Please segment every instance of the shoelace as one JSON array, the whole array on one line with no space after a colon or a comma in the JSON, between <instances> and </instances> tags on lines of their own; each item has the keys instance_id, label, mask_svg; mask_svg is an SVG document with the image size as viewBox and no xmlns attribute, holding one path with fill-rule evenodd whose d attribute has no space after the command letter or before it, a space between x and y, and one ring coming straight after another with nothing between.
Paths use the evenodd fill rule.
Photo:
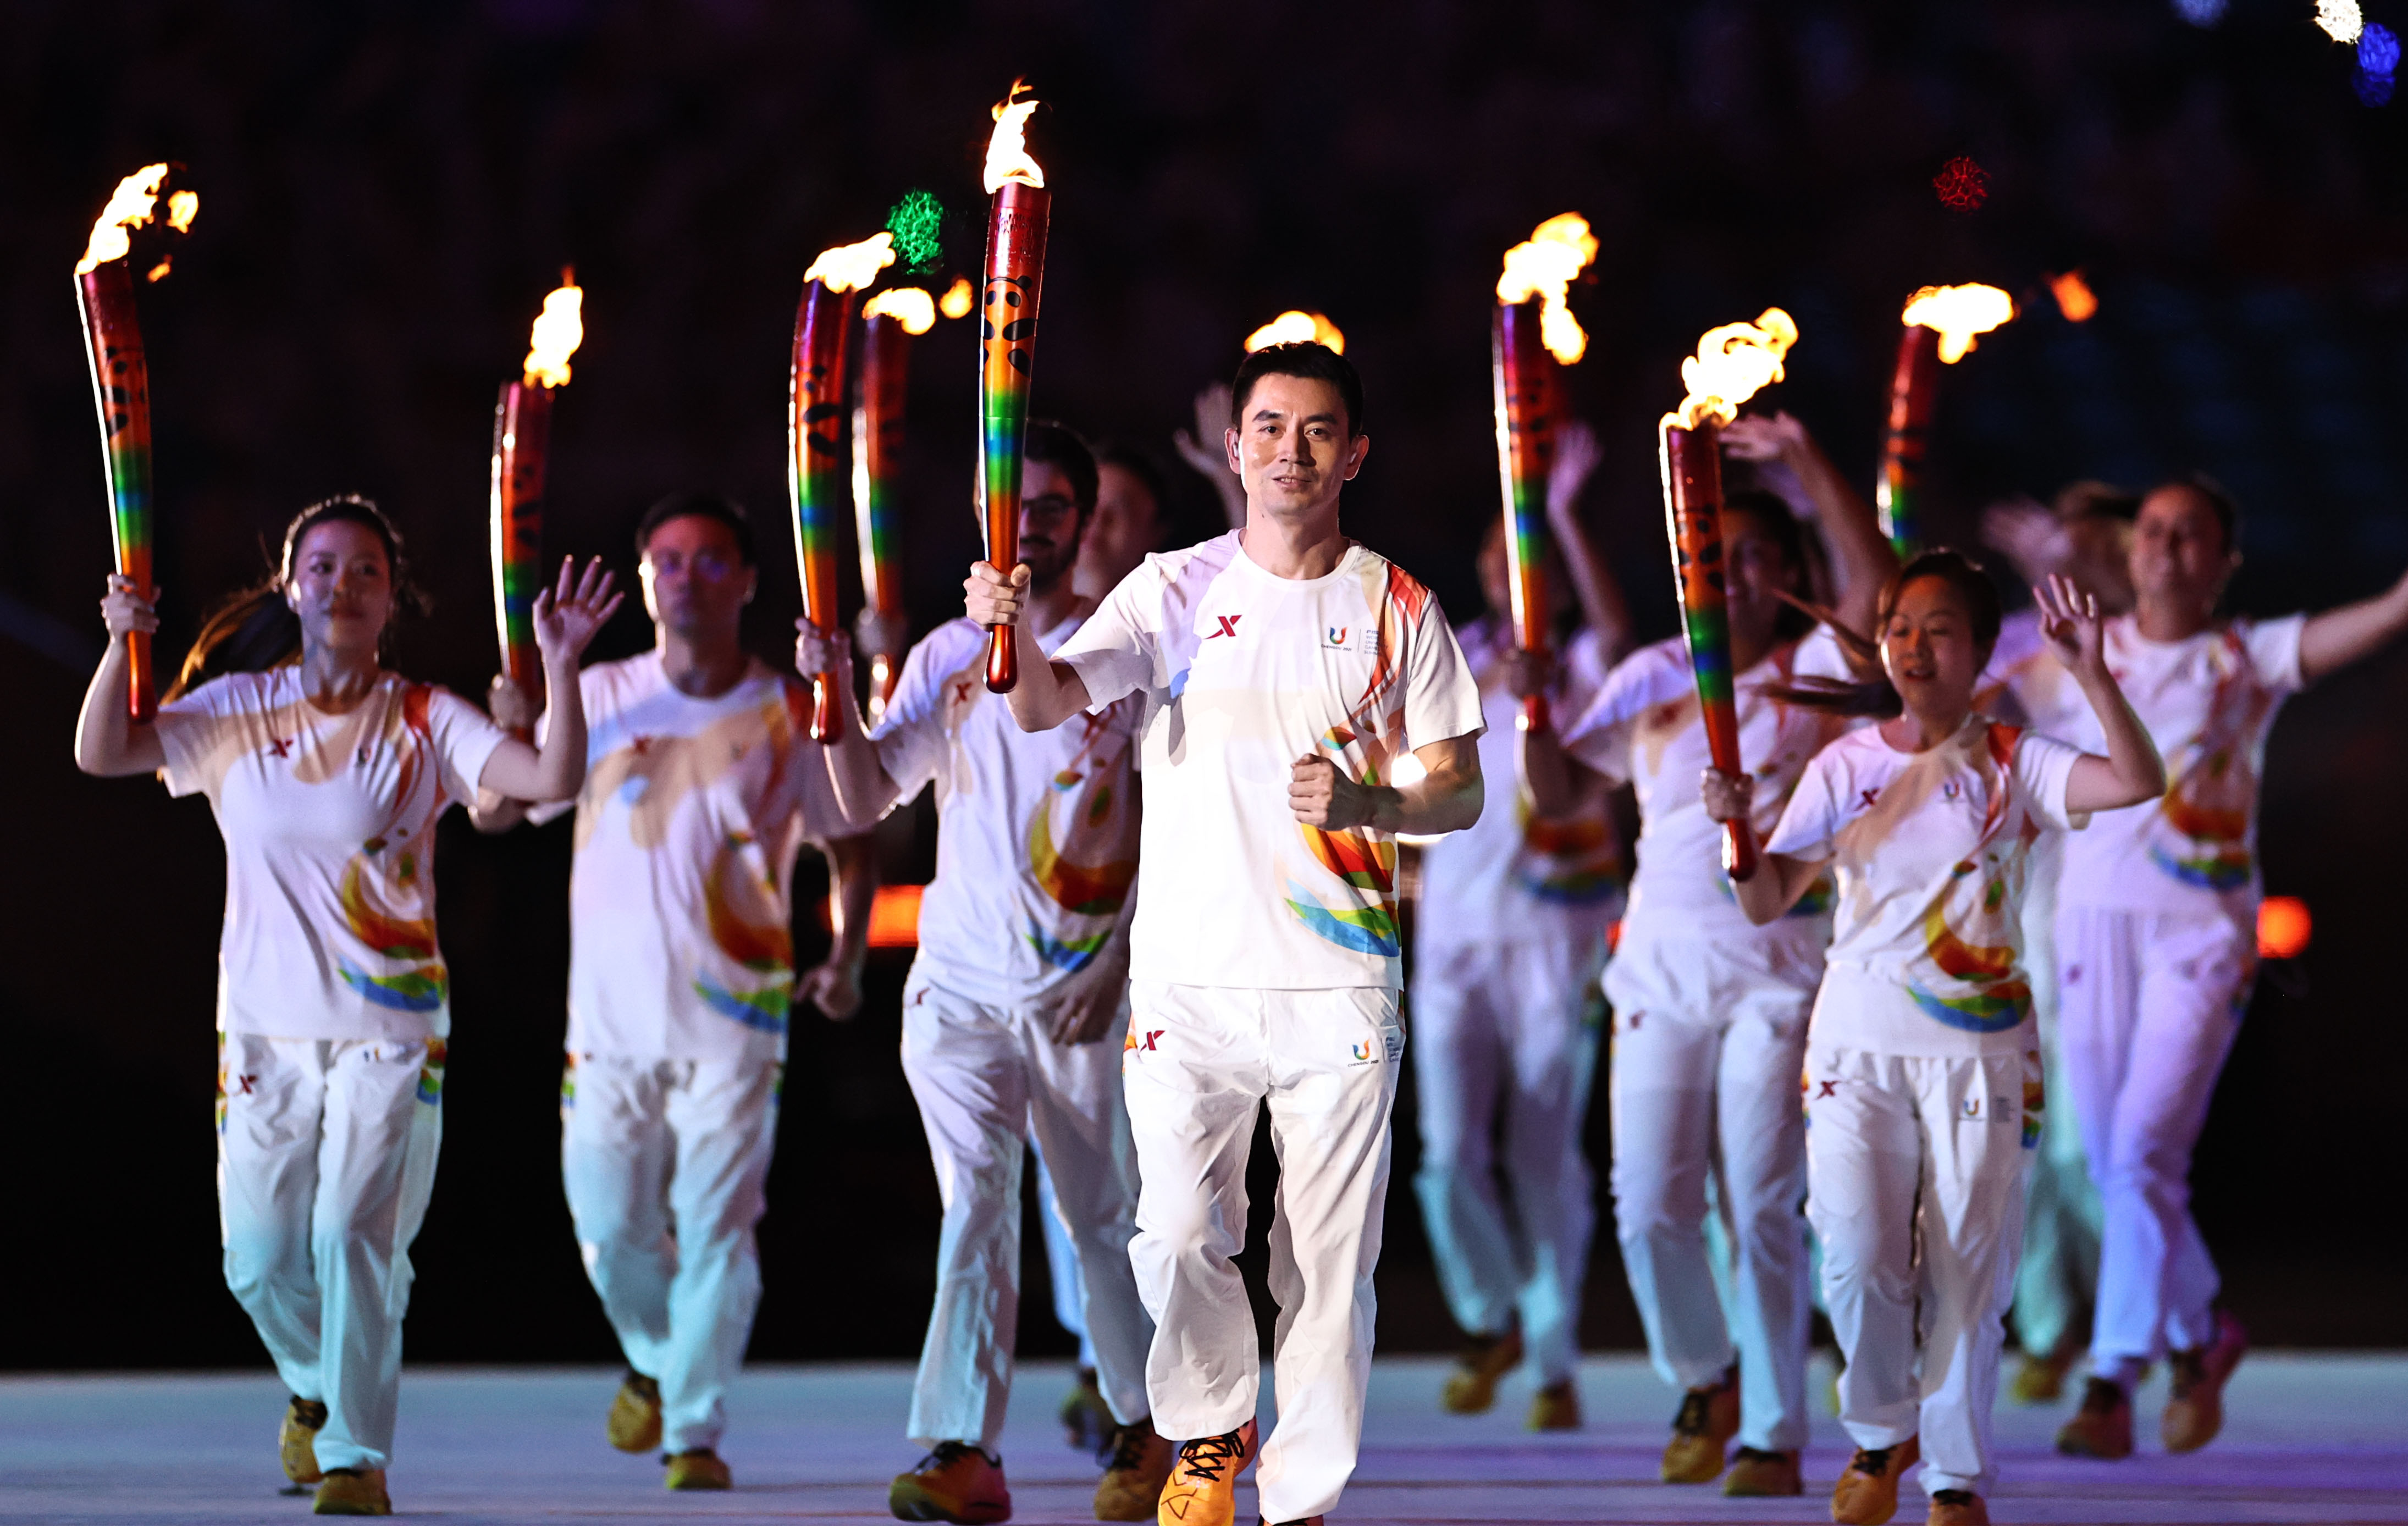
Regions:
<instances>
[{"instance_id":1,"label":"shoelace","mask_svg":"<svg viewBox=\"0 0 2408 1526\"><path fill-rule=\"evenodd\" d=\"M1711 1433L1710 1409L1713 1392L1693 1390L1685 1393L1673 1424L1675 1433L1681 1435L1702 1435Z\"/></svg>"},{"instance_id":2,"label":"shoelace","mask_svg":"<svg viewBox=\"0 0 2408 1526\"><path fill-rule=\"evenodd\" d=\"M1736 1455L1735 1462L1779 1462L1787 1461L1783 1453L1749 1447L1742 1445Z\"/></svg>"},{"instance_id":3,"label":"shoelace","mask_svg":"<svg viewBox=\"0 0 2408 1526\"><path fill-rule=\"evenodd\" d=\"M1852 1459L1848 1471L1877 1477L1886 1476L1895 1448L1886 1448L1878 1449L1858 1448Z\"/></svg>"},{"instance_id":4,"label":"shoelace","mask_svg":"<svg viewBox=\"0 0 2408 1526\"><path fill-rule=\"evenodd\" d=\"M970 1444L955 1441L948 1441L939 1443L913 1467L913 1473L922 1473L947 1466L965 1453L976 1452L993 1465L1000 1467L1000 1458Z\"/></svg>"},{"instance_id":5,"label":"shoelace","mask_svg":"<svg viewBox=\"0 0 2408 1526\"><path fill-rule=\"evenodd\" d=\"M303 1400L295 1396L291 1399L291 1412L294 1419L302 1426L311 1429L322 1428L328 1417L327 1405L323 1402Z\"/></svg>"},{"instance_id":6,"label":"shoelace","mask_svg":"<svg viewBox=\"0 0 2408 1526\"><path fill-rule=\"evenodd\" d=\"M1942 1490L1935 1491L1932 1496L1933 1503L1956 1506L1971 1505L1975 1497L1971 1491L1960 1490Z\"/></svg>"},{"instance_id":7,"label":"shoelace","mask_svg":"<svg viewBox=\"0 0 2408 1526\"><path fill-rule=\"evenodd\" d=\"M1188 1441L1181 1446L1179 1468L1182 1472L1211 1481L1219 1481L1222 1467L1241 1456L1240 1433L1233 1432L1221 1435Z\"/></svg>"},{"instance_id":8,"label":"shoelace","mask_svg":"<svg viewBox=\"0 0 2408 1526\"><path fill-rule=\"evenodd\" d=\"M1140 1424L1117 1427L1107 1467L1108 1472L1138 1468L1142 1462L1147 1441L1151 1433L1150 1425Z\"/></svg>"}]
</instances>

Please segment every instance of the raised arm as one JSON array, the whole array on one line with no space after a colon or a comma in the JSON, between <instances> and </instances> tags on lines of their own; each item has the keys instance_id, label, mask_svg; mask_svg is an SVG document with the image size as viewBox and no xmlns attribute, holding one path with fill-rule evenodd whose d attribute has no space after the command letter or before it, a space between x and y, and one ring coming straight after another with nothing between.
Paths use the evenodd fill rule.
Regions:
<instances>
[{"instance_id":1,"label":"raised arm","mask_svg":"<svg viewBox=\"0 0 2408 1526\"><path fill-rule=\"evenodd\" d=\"M128 714L130 633L156 633L158 622L153 603L129 578L111 575L102 607L109 640L82 703L75 738L75 758L78 768L85 774L102 777L122 777L155 772L165 765L165 750L152 721L135 722Z\"/></svg>"},{"instance_id":2,"label":"raised arm","mask_svg":"<svg viewBox=\"0 0 2408 1526\"><path fill-rule=\"evenodd\" d=\"M1758 851L1756 872L1744 880L1731 881L1737 903L1753 925L1766 925L1785 914L1821 876L1829 860ZM1754 778L1747 775L1728 775L1709 767L1701 777L1700 793L1706 814L1716 822L1736 824L1754 840L1751 811Z\"/></svg>"},{"instance_id":3,"label":"raised arm","mask_svg":"<svg viewBox=\"0 0 2408 1526\"><path fill-rule=\"evenodd\" d=\"M533 735L539 720L539 708L528 687L497 674L489 686L487 711L496 724L517 735ZM527 803L509 798L481 788L468 808L470 822L480 834L499 834L523 822L527 818Z\"/></svg>"},{"instance_id":4,"label":"raised arm","mask_svg":"<svg viewBox=\"0 0 2408 1526\"><path fill-rule=\"evenodd\" d=\"M1229 465L1223 438L1234 410L1230 385L1216 381L1200 390L1195 398L1195 433L1182 429L1174 432L1173 445L1181 459L1211 484L1231 529L1243 528L1247 519L1247 506L1243 482Z\"/></svg>"},{"instance_id":5,"label":"raised arm","mask_svg":"<svg viewBox=\"0 0 2408 1526\"><path fill-rule=\"evenodd\" d=\"M2302 678L2310 682L2370 655L2408 630L2408 574L2404 574L2386 592L2370 599L2337 607L2308 618L2301 631L2300 659Z\"/></svg>"},{"instance_id":6,"label":"raised arm","mask_svg":"<svg viewBox=\"0 0 2408 1526\"><path fill-rule=\"evenodd\" d=\"M1297 820L1332 832L1367 824L1382 832L1428 835L1462 830L1477 822L1485 799L1475 734L1417 747L1412 753L1426 770L1423 778L1406 786L1365 785L1348 777L1326 753L1310 753L1294 762L1289 793L1291 808Z\"/></svg>"},{"instance_id":7,"label":"raised arm","mask_svg":"<svg viewBox=\"0 0 2408 1526\"><path fill-rule=\"evenodd\" d=\"M1571 421L1555 431L1555 451L1547 484L1547 517L1587 626L1598 635L1609 662L1621 656L1629 645L1631 623L1624 594L1587 534L1578 513L1578 498L1602 456L1595 431L1584 421Z\"/></svg>"},{"instance_id":8,"label":"raised arm","mask_svg":"<svg viewBox=\"0 0 2408 1526\"><path fill-rule=\"evenodd\" d=\"M867 832L883 817L900 792L863 729L854 693L852 640L841 633L824 633L806 620L796 620L796 668L805 677L821 673L831 673L839 708L835 733L822 753L834 792L850 832Z\"/></svg>"},{"instance_id":9,"label":"raised arm","mask_svg":"<svg viewBox=\"0 0 2408 1526\"><path fill-rule=\"evenodd\" d=\"M1018 663L1018 681L1007 700L1015 720L1025 732L1051 730L1089 706L1090 699L1083 678L1070 665L1049 659L1023 620L1031 572L1025 563L1014 567L1009 578L982 561L973 565L965 585L967 616L981 626L1008 625L1013 630Z\"/></svg>"},{"instance_id":10,"label":"raised arm","mask_svg":"<svg viewBox=\"0 0 2408 1526\"><path fill-rule=\"evenodd\" d=\"M1882 535L1871 505L1841 475L1802 422L1784 411L1740 419L1723 430L1722 440L1732 455L1747 461L1776 461L1793 475L1814 506L1818 530L1834 561L1839 581L1835 611L1852 630L1871 630L1881 589L1899 563L1887 538Z\"/></svg>"},{"instance_id":11,"label":"raised arm","mask_svg":"<svg viewBox=\"0 0 2408 1526\"><path fill-rule=\"evenodd\" d=\"M2109 671L2103 654L2103 626L2096 601L2060 575L2033 589L2042 618L2042 631L2060 662L2074 677L2101 725L2109 749L2105 758L2086 753L2073 763L2066 786L2066 810L2077 814L2125 807L2161 796L2166 789L2166 772L2154 742Z\"/></svg>"},{"instance_id":12,"label":"raised arm","mask_svg":"<svg viewBox=\"0 0 2408 1526\"><path fill-rule=\"evenodd\" d=\"M534 610L534 624L551 702L549 721L540 749L511 736L494 748L478 781L480 791L519 801L550 802L572 798L582 785L587 761L587 734L577 663L586 647L619 606L623 597L612 592L613 578L595 557L574 583L573 559L565 558L554 588L538 592Z\"/></svg>"}]
</instances>

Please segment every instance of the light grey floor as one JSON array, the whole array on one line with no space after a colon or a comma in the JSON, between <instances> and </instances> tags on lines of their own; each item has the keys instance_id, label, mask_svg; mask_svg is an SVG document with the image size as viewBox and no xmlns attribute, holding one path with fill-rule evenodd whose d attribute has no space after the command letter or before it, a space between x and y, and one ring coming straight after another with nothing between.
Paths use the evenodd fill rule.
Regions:
<instances>
[{"instance_id":1,"label":"light grey floor","mask_svg":"<svg viewBox=\"0 0 2408 1526\"><path fill-rule=\"evenodd\" d=\"M752 1369L734 1395L726 1448L739 1487L729 1495L666 1495L656 1459L614 1453L600 1436L616 1374L601 1370L413 1368L407 1376L392 1490L400 1512L463 1522L883 1519L885 1480L915 1459L901 1438L910 1372L897 1365ZM2170 1460L2153 1441L2161 1387L2143 1391L2143 1453L2117 1465L2057 1459L2047 1447L2062 1410L2000 1409L2004 1480L1991 1505L1999 1522L2408 1522L2408 1356L2258 1354L2233 1381L2227 1433L2205 1453ZM1539 1438L1518 1429L1528 1390L1512 1384L1488 1417L1447 1418L1433 1404L1442 1364L1424 1359L1385 1360L1376 1368L1363 1463L1339 1514L1348 1522L1804 1522L1827 1520L1828 1487L1844 1462L1846 1444L1819 1406L1806 1497L1793 1501L1725 1501L1713 1488L1667 1488L1653 1481L1672 1400L1637 1359L1593 1358L1582 1375L1587 1430ZM292 1522L308 1514L306 1500L280 1497L273 1439L284 1395L266 1376L64 1376L0 1378L0 1520ZM1062 1444L1050 1418L1069 1376L1054 1363L1024 1368L1004 1450L1019 1522L1088 1521L1094 1468ZM1921 1496L1911 1490L1899 1520L1921 1519ZM1240 1526L1254 1519L1251 1487L1240 1489Z\"/></svg>"}]
</instances>

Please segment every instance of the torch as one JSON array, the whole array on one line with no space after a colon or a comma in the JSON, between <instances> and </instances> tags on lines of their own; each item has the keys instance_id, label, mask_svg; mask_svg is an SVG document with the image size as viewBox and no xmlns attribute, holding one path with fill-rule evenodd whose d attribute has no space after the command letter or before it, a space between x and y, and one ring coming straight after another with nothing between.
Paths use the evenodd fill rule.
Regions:
<instances>
[{"instance_id":1,"label":"torch","mask_svg":"<svg viewBox=\"0 0 2408 1526\"><path fill-rule=\"evenodd\" d=\"M152 591L151 459L146 359L137 321L130 265L132 229L150 224L170 166L156 163L122 180L96 221L76 270L79 301L104 450L105 476L110 497L110 527L116 571L147 598ZM128 713L136 720L149 720L155 713L150 635L136 631L128 636L129 670ZM197 193L182 189L168 194L167 224L179 234L188 231L197 210ZM153 283L169 273L165 257L146 276Z\"/></svg>"},{"instance_id":2,"label":"torch","mask_svg":"<svg viewBox=\"0 0 2408 1526\"><path fill-rule=\"evenodd\" d=\"M868 240L823 251L807 271L793 345L790 393L790 491L804 618L824 634L838 629L837 522L846 487L844 349L854 293L867 286L894 259L892 233L881 232ZM810 739L824 742L835 733L836 710L832 674L814 675Z\"/></svg>"},{"instance_id":3,"label":"torch","mask_svg":"<svg viewBox=\"0 0 2408 1526\"><path fill-rule=\"evenodd\" d=\"M985 525L987 563L1008 576L1017 563L1024 445L1050 207L1041 169L1025 149L1025 121L1039 102L1017 99L1025 85L1017 80L1004 101L993 108L994 121L982 181L992 198L983 278L981 344L979 494ZM1017 682L1016 652L1009 627L991 627L985 685L991 692L1009 693Z\"/></svg>"},{"instance_id":4,"label":"torch","mask_svg":"<svg viewBox=\"0 0 2408 1526\"><path fill-rule=\"evenodd\" d=\"M900 649L888 649L904 633L896 482L903 447L910 337L926 333L935 324L936 304L925 290L904 285L881 292L865 303L859 406L854 419L853 486L865 605L876 617L872 626L882 646L872 653L869 701L871 724L881 720L899 674Z\"/></svg>"},{"instance_id":5,"label":"torch","mask_svg":"<svg viewBox=\"0 0 2408 1526\"><path fill-rule=\"evenodd\" d=\"M1587 338L1566 304L1567 286L1595 257L1598 244L1579 214L1566 213L1541 223L1528 239L1507 252L1498 285L1492 349L1496 419L1503 496L1503 522L1510 561L1510 592L1516 644L1526 652L1543 655L1548 648L1549 607L1544 578L1546 491L1560 406L1559 366L1576 364L1584 354ZM1526 732L1549 725L1545 695L1535 692L1525 699L1521 723Z\"/></svg>"},{"instance_id":6,"label":"torch","mask_svg":"<svg viewBox=\"0 0 2408 1526\"><path fill-rule=\"evenodd\" d=\"M1879 523L1901 559L1914 555L1921 539L1918 507L1928 429L1935 404L1939 364L1954 364L1975 346L1975 335L1997 328L2016 315L2009 293L1993 286L1976 285L1919 288L1905 306L1876 496Z\"/></svg>"},{"instance_id":7,"label":"torch","mask_svg":"<svg viewBox=\"0 0 2408 1526\"><path fill-rule=\"evenodd\" d=\"M490 548L502 673L508 681L533 691L542 668L531 624L534 602L542 581L539 564L542 506L553 390L570 381L569 359L581 342L581 289L574 283L573 271L564 269L562 285L548 295L533 326L522 378L502 384L495 414L489 492Z\"/></svg>"},{"instance_id":8,"label":"torch","mask_svg":"<svg viewBox=\"0 0 2408 1526\"><path fill-rule=\"evenodd\" d=\"M1343 354L1345 340L1342 332L1325 315L1315 311L1291 309L1282 313L1249 335L1242 347L1248 354L1274 345L1299 342L1316 342L1340 354Z\"/></svg>"},{"instance_id":9,"label":"torch","mask_svg":"<svg viewBox=\"0 0 2408 1526\"><path fill-rule=\"evenodd\" d=\"M1718 429L1737 417L1737 408L1763 386L1783 378L1783 357L1799 336L1793 321L1780 308L1769 308L1753 323L1733 323L1711 330L1702 337L1697 355L1683 362L1683 378L1687 393L1680 408L1661 419L1659 459L1670 539L1684 635L1713 767L1727 775L1742 774L1727 619L1724 553L1719 520L1722 504L1718 448ZM1748 879L1756 869L1756 848L1747 822L1726 823L1725 869L1734 882Z\"/></svg>"}]
</instances>

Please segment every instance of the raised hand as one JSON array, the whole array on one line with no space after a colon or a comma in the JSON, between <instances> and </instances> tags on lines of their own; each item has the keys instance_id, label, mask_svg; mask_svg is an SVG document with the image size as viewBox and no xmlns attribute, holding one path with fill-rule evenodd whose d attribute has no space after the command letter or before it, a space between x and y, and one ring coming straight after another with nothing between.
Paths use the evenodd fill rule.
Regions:
<instances>
[{"instance_id":1,"label":"raised hand","mask_svg":"<svg viewBox=\"0 0 2408 1526\"><path fill-rule=\"evenodd\" d=\"M1180 429L1173 434L1173 446L1183 462L1211 483L1223 505L1226 517L1233 529L1244 525L1247 510L1243 483L1231 464L1226 441L1233 409L1233 393L1227 383L1214 382L1200 390L1195 399L1195 432Z\"/></svg>"},{"instance_id":2,"label":"raised hand","mask_svg":"<svg viewBox=\"0 0 2408 1526\"><path fill-rule=\"evenodd\" d=\"M107 630L113 641L133 633L150 634L157 632L159 623L153 601L157 590L139 591L131 578L111 574L108 579L108 590L101 606Z\"/></svg>"},{"instance_id":3,"label":"raised hand","mask_svg":"<svg viewBox=\"0 0 2408 1526\"><path fill-rule=\"evenodd\" d=\"M2076 676L2105 677L2107 672L2103 652L2104 626L2096 598L2078 588L2069 578L2054 573L2032 590L2042 616L2042 633L2062 663Z\"/></svg>"},{"instance_id":4,"label":"raised hand","mask_svg":"<svg viewBox=\"0 0 2408 1526\"><path fill-rule=\"evenodd\" d=\"M1751 814L1754 777L1745 774L1728 774L1710 767L1701 773L1700 796L1703 806L1710 819L1719 823L1748 820Z\"/></svg>"},{"instance_id":5,"label":"raised hand","mask_svg":"<svg viewBox=\"0 0 2408 1526\"><path fill-rule=\"evenodd\" d=\"M575 577L574 558L565 557L554 587L538 592L533 609L534 633L547 666L565 665L573 669L579 657L621 605L624 596L612 592L614 579L598 557L590 560L581 578Z\"/></svg>"},{"instance_id":6,"label":"raised hand","mask_svg":"<svg viewBox=\"0 0 2408 1526\"><path fill-rule=\"evenodd\" d=\"M1769 415L1754 414L1740 418L1721 428L1720 438L1724 449L1735 458L1752 462L1783 461L1805 448L1810 437L1803 423L1784 411L1776 411Z\"/></svg>"},{"instance_id":7,"label":"raised hand","mask_svg":"<svg viewBox=\"0 0 2408 1526\"><path fill-rule=\"evenodd\" d=\"M1570 420L1558 424L1555 432L1555 450L1547 483L1547 506L1551 515L1572 510L1582 491L1602 459L1602 451L1595 429L1584 421Z\"/></svg>"},{"instance_id":8,"label":"raised hand","mask_svg":"<svg viewBox=\"0 0 2408 1526\"><path fill-rule=\"evenodd\" d=\"M984 562L974 563L965 583L967 617L982 627L1017 625L1026 606L1032 571L1025 563L1016 565L1008 578Z\"/></svg>"}]
</instances>

